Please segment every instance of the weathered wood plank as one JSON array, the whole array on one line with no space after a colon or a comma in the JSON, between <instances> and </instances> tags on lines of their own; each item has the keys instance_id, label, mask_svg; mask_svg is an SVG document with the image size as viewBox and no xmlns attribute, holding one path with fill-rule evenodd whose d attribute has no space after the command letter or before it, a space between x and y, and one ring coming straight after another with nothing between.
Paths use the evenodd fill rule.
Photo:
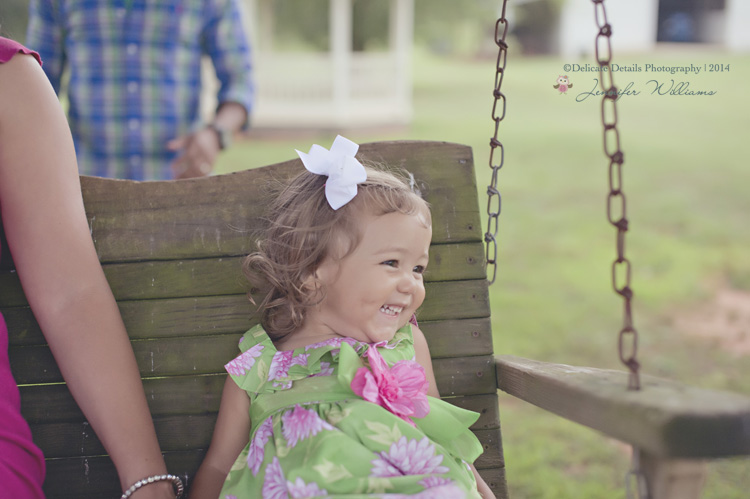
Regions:
<instances>
[{"instance_id":1,"label":"weathered wood plank","mask_svg":"<svg viewBox=\"0 0 750 499\"><path fill-rule=\"evenodd\" d=\"M231 295L244 293L251 289L241 271L243 257L222 257L214 258L104 264L105 274L117 300L141 300L185 297ZM432 245L430 249L430 265L425 277L426 282L482 279L485 275L482 242ZM28 305L16 273L10 270L0 271L0 309Z\"/></svg>"},{"instance_id":2,"label":"weathered wood plank","mask_svg":"<svg viewBox=\"0 0 750 499\"><path fill-rule=\"evenodd\" d=\"M480 355L493 355L493 351L491 325L490 318L481 318L477 319L467 319L432 321L419 321L419 326L425 335L430 350L431 358L436 359L448 357L464 357Z\"/></svg>"},{"instance_id":3,"label":"weathered wood plank","mask_svg":"<svg viewBox=\"0 0 750 499\"><path fill-rule=\"evenodd\" d=\"M119 480L113 464L107 456L92 456L87 457L48 459L44 489L47 499L100 499L110 497L119 497L122 492L119 487ZM187 488L191 479L201 462L205 454L204 449L179 452L164 452L165 461L170 472L181 477Z\"/></svg>"},{"instance_id":4,"label":"weathered wood plank","mask_svg":"<svg viewBox=\"0 0 750 499\"><path fill-rule=\"evenodd\" d=\"M179 187L173 182L138 182L82 177L82 189L91 228L102 261L172 259L181 257L202 257L246 254L251 249L252 233L259 228L260 218L272 187L303 170L301 162L296 159L267 167L230 174L180 182ZM395 142L361 145L360 156L376 158L388 165L407 169L413 173L424 196L432 204L434 220L433 239L436 243L481 240L472 157L470 147L445 143ZM134 204L133 199L145 200Z\"/></svg>"},{"instance_id":5,"label":"weathered wood plank","mask_svg":"<svg viewBox=\"0 0 750 499\"><path fill-rule=\"evenodd\" d=\"M226 378L226 374L217 374L213 375L181 376L143 379L143 385L152 416L157 417L180 415L197 415L218 411L223 386ZM84 423L84 416L64 383L21 386L22 415L30 423Z\"/></svg>"},{"instance_id":6,"label":"weathered wood plank","mask_svg":"<svg viewBox=\"0 0 750 499\"><path fill-rule=\"evenodd\" d=\"M701 389L650 376L641 375L642 390L627 391L627 372L546 363L512 356L503 355L496 358L498 387L510 394L568 419L593 428L621 441L627 442L656 457L703 458L750 454L750 398L730 393Z\"/></svg>"},{"instance_id":7,"label":"weathered wood plank","mask_svg":"<svg viewBox=\"0 0 750 499\"><path fill-rule=\"evenodd\" d=\"M258 322L253 317L253 309L245 294L232 296L217 296L174 299L126 301L117 303L131 339L136 340L170 337L183 337L244 332ZM44 345L46 342L30 309L26 307L2 310L8 326L10 347L19 346Z\"/></svg>"},{"instance_id":8,"label":"weathered wood plank","mask_svg":"<svg viewBox=\"0 0 750 499\"><path fill-rule=\"evenodd\" d=\"M496 393L497 388L495 382L495 368L492 356L478 356L474 357L446 358L432 360L438 389L442 397L460 395L470 395Z\"/></svg>"},{"instance_id":9,"label":"weathered wood plank","mask_svg":"<svg viewBox=\"0 0 750 499\"><path fill-rule=\"evenodd\" d=\"M79 457L105 455L104 448L91 427L86 421L82 423L56 423L34 424L30 425L35 443L41 448L46 458ZM154 418L154 423L162 452L181 451L208 448L216 419L218 413L208 413L196 415L179 415Z\"/></svg>"},{"instance_id":10,"label":"weathered wood plank","mask_svg":"<svg viewBox=\"0 0 750 499\"><path fill-rule=\"evenodd\" d=\"M497 392L490 394L474 395L451 397L443 397L444 400L459 407L479 413L480 417L472 427L473 430L488 429L498 429L500 426Z\"/></svg>"},{"instance_id":11,"label":"weathered wood plank","mask_svg":"<svg viewBox=\"0 0 750 499\"><path fill-rule=\"evenodd\" d=\"M507 487L505 468L503 467L498 467L496 468L488 468L477 470L480 475L488 485L494 494L496 499L509 499Z\"/></svg>"},{"instance_id":12,"label":"weathered wood plank","mask_svg":"<svg viewBox=\"0 0 750 499\"><path fill-rule=\"evenodd\" d=\"M487 280L483 278L479 280L463 281L431 282L425 285L427 298L417 314L419 321L432 321L490 317L490 306Z\"/></svg>"},{"instance_id":13,"label":"weathered wood plank","mask_svg":"<svg viewBox=\"0 0 750 499\"><path fill-rule=\"evenodd\" d=\"M225 364L239 353L237 346L241 334L229 334L210 336L197 336L186 338L166 338L131 342L142 378L169 376L196 375L221 373ZM54 383L63 380L50 351L46 346L12 348L11 367L18 384ZM42 370L34 373L34 366L47 366Z\"/></svg>"},{"instance_id":14,"label":"weathered wood plank","mask_svg":"<svg viewBox=\"0 0 750 499\"><path fill-rule=\"evenodd\" d=\"M178 298L173 299L121 301L118 305L131 339L140 339L244 332L257 322L247 296L243 295ZM458 319L489 318L489 299L485 280L426 283L427 298L417 314L420 322ZM43 345L45 341L29 307L3 309L3 313L8 327L10 347L20 346ZM484 341L491 340L482 330L476 330L477 338L481 337Z\"/></svg>"},{"instance_id":15,"label":"weathered wood plank","mask_svg":"<svg viewBox=\"0 0 750 499\"><path fill-rule=\"evenodd\" d=\"M482 445L484 452L474 463L477 470L489 468L497 468L505 466L504 458L502 450L502 443L499 429L492 429L488 430L478 430L474 432Z\"/></svg>"}]
</instances>

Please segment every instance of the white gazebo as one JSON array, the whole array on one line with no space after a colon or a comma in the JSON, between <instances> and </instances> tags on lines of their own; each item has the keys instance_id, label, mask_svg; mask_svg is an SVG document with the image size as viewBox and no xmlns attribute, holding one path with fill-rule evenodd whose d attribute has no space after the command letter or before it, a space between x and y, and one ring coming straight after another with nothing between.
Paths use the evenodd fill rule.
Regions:
<instances>
[{"instance_id":1,"label":"white gazebo","mask_svg":"<svg viewBox=\"0 0 750 499\"><path fill-rule=\"evenodd\" d=\"M408 124L412 115L411 53L413 41L414 0L389 0L388 46L384 51L354 51L352 43L353 24L352 0L329 0L329 49L324 52L295 52L274 50L273 0L244 0L247 8L248 28L253 40L254 73L256 85L256 101L252 119L253 128L269 129L284 128L348 128Z\"/></svg>"}]
</instances>

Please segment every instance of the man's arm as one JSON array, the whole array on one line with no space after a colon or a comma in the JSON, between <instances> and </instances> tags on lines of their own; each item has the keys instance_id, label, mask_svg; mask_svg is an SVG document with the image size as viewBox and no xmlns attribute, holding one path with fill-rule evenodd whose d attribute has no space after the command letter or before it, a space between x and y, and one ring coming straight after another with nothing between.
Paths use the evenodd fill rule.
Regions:
<instances>
[{"instance_id":1,"label":"man's arm","mask_svg":"<svg viewBox=\"0 0 750 499\"><path fill-rule=\"evenodd\" d=\"M39 53L43 63L43 69L56 93L60 93L61 81L66 62L64 34L64 23L61 17L60 7L57 0L29 0L29 19L25 43L27 47Z\"/></svg>"}]
</instances>

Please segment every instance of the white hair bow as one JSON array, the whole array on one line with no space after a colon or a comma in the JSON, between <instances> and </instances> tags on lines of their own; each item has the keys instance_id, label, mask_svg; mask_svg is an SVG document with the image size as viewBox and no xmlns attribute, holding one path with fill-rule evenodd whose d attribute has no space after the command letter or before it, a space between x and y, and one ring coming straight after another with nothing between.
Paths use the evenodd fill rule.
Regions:
<instances>
[{"instance_id":1,"label":"white hair bow","mask_svg":"<svg viewBox=\"0 0 750 499\"><path fill-rule=\"evenodd\" d=\"M332 145L330 151L319 145L315 144L311 147L309 153L304 153L296 150L307 170L315 174L328 176L328 180L325 185L325 195L331 208L336 210L343 206L353 199L357 193L357 184L366 181L367 177L364 167L355 157L359 147L356 143L338 135Z\"/></svg>"}]
</instances>

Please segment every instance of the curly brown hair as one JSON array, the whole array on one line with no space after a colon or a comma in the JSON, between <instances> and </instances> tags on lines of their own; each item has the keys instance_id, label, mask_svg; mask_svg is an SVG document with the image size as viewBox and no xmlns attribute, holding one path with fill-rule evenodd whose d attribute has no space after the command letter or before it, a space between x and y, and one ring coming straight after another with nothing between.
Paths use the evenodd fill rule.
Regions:
<instances>
[{"instance_id":1,"label":"curly brown hair","mask_svg":"<svg viewBox=\"0 0 750 499\"><path fill-rule=\"evenodd\" d=\"M328 257L342 259L357 247L362 235L358 222L363 213L378 216L394 212L421 216L426 226L431 224L429 205L410 186L409 180L400 173L366 165L367 180L359 185L357 194L354 199L337 210L332 210L325 197L325 185L327 177L303 171L287 185L269 206L265 228L257 244L257 251L246 257L243 264L245 274L252 285L264 289L265 293L258 307L260 322L273 341L281 340L302 326L308 308L317 304L323 299L325 291L315 275L318 266Z\"/></svg>"}]
</instances>

